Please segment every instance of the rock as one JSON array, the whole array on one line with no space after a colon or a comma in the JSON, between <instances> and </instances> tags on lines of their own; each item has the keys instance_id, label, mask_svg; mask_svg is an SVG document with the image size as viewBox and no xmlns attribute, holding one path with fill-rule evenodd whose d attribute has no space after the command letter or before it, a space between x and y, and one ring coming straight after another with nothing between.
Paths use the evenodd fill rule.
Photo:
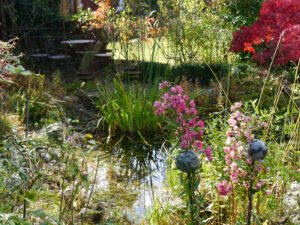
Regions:
<instances>
[{"instance_id":1,"label":"rock","mask_svg":"<svg viewBox=\"0 0 300 225\"><path fill-rule=\"evenodd\" d=\"M184 152L179 154L176 158L175 164L178 169L184 172L189 173L195 172L200 166L200 160L198 156L198 155L191 151L186 151Z\"/></svg>"},{"instance_id":2,"label":"rock","mask_svg":"<svg viewBox=\"0 0 300 225\"><path fill-rule=\"evenodd\" d=\"M63 144L62 143L64 139L64 124L60 123L54 123L50 125L46 128L46 130L48 137L50 143L61 144Z\"/></svg>"},{"instance_id":3,"label":"rock","mask_svg":"<svg viewBox=\"0 0 300 225\"><path fill-rule=\"evenodd\" d=\"M65 101L71 103L75 103L79 102L79 98L77 96L71 95L67 95L69 96L65 96L64 99Z\"/></svg>"},{"instance_id":4,"label":"rock","mask_svg":"<svg viewBox=\"0 0 300 225\"><path fill-rule=\"evenodd\" d=\"M90 220L91 221L95 224L97 224L101 222L104 217L105 213L105 211L102 207L102 209L94 209L86 208L82 208L79 213L80 217L86 220Z\"/></svg>"},{"instance_id":5,"label":"rock","mask_svg":"<svg viewBox=\"0 0 300 225\"><path fill-rule=\"evenodd\" d=\"M284 209L285 213L285 214L289 219L292 224L300 224L300 183L296 182L291 183L290 187L287 191L283 199L283 203L285 207Z\"/></svg>"},{"instance_id":6,"label":"rock","mask_svg":"<svg viewBox=\"0 0 300 225\"><path fill-rule=\"evenodd\" d=\"M41 156L45 161L46 163L50 162L51 158L50 154L46 153L43 154L42 152Z\"/></svg>"}]
</instances>

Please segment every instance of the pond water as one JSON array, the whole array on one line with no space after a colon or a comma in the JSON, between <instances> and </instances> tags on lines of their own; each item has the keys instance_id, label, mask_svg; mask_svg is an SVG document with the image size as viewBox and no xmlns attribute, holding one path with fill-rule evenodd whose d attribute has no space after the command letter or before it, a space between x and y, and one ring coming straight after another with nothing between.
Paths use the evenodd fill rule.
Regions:
<instances>
[{"instance_id":1,"label":"pond water","mask_svg":"<svg viewBox=\"0 0 300 225\"><path fill-rule=\"evenodd\" d=\"M166 154L161 151L160 148L141 145L124 145L123 145L109 149L106 148L100 149L100 162L97 172L96 180L94 189L93 198L106 203L112 209L116 209L125 218L134 223L138 223L145 215L149 209L153 206L154 198L162 193L165 187L164 182L166 167ZM99 152L93 152L90 156L89 172L91 173L95 172L97 165L97 155Z\"/></svg>"}]
</instances>

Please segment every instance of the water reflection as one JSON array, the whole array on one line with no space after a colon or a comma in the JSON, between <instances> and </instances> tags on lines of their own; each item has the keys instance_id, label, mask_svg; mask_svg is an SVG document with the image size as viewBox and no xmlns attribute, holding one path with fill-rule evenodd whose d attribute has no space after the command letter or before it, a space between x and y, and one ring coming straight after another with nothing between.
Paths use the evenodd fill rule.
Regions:
<instances>
[{"instance_id":1,"label":"water reflection","mask_svg":"<svg viewBox=\"0 0 300 225\"><path fill-rule=\"evenodd\" d=\"M151 147L139 144L121 143L123 144L116 147L110 147L100 150L105 154L109 153L111 155L100 164L96 180L96 188L95 195L112 206L121 209L121 210L129 220L137 222L144 216L147 210L153 206L153 202L156 194L159 194L163 187L165 170L166 170L166 162L165 164L166 155L161 151L159 147Z\"/></svg>"}]
</instances>

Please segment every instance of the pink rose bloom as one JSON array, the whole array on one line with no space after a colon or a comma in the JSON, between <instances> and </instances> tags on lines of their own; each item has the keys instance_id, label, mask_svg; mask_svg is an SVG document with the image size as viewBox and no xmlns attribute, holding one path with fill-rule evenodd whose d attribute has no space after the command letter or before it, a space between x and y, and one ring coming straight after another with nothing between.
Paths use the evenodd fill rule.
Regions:
<instances>
[{"instance_id":1,"label":"pink rose bloom","mask_svg":"<svg viewBox=\"0 0 300 225\"><path fill-rule=\"evenodd\" d=\"M204 135L204 130L200 130L198 133L198 134L200 137Z\"/></svg>"}]
</instances>

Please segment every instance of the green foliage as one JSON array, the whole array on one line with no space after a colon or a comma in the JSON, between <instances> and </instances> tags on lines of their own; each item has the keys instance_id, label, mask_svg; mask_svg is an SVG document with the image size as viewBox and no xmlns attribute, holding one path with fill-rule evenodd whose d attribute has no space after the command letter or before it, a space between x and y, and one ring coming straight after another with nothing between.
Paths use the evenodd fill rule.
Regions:
<instances>
[{"instance_id":1,"label":"green foliage","mask_svg":"<svg viewBox=\"0 0 300 225\"><path fill-rule=\"evenodd\" d=\"M263 0L246 0L242 1L238 0L227 0L225 1L229 14L225 16L225 19L231 22L236 28L247 25L251 25L258 17L261 7Z\"/></svg>"},{"instance_id":2,"label":"green foliage","mask_svg":"<svg viewBox=\"0 0 300 225\"><path fill-rule=\"evenodd\" d=\"M157 136L157 134L161 132L160 121L154 114L153 105L158 93L157 88L146 88L136 85L129 85L127 86L122 82L115 79L113 89L99 86L99 97L96 102L96 105L99 110L100 116L99 122L103 121L108 127L109 138L110 137L118 133L125 134L143 136Z\"/></svg>"},{"instance_id":3,"label":"green foliage","mask_svg":"<svg viewBox=\"0 0 300 225\"><path fill-rule=\"evenodd\" d=\"M183 63L176 66L173 66L166 64L151 62L142 62L138 64L143 76L142 80L148 81L152 81L156 79L164 79L172 81L181 81L185 79L194 83L198 82L202 86L208 86L212 80L215 80L215 75L219 79L226 77L230 70L230 65L221 63L209 64L196 64L198 63L191 64L187 64ZM241 66L240 70L247 70ZM240 73L241 72L235 72Z\"/></svg>"},{"instance_id":4,"label":"green foliage","mask_svg":"<svg viewBox=\"0 0 300 225\"><path fill-rule=\"evenodd\" d=\"M297 165L294 164L296 155L296 150L290 152L292 158L288 159L286 157L286 141L282 141L280 137L282 130L278 130L278 126L282 126L283 122L282 111L278 111L274 116L272 108L259 109L255 100L251 102L246 102L245 105L246 110L249 114L263 121L267 121L270 126L268 129L256 130L255 137L266 141L269 151L269 152L265 160L265 165L264 172L259 176L266 181L265 188L277 193L276 196L283 196L284 192L281 185L285 185L294 180L299 180L299 176L296 171ZM225 146L226 136L226 131L228 127L226 113L220 115L216 114L211 116L206 130L207 134L206 138L211 144L214 151L214 156L213 165L205 169L205 179L204 183L216 183L219 178L227 174L223 170L223 165L225 164L223 147ZM230 220L234 218L235 215L245 215L244 204L246 200L243 196L246 194L240 190L236 190L234 194L227 199L227 198L213 202L213 213L212 217L213 221L219 221L223 217L217 213L218 207L227 213L226 218ZM261 223L271 218L276 219L281 216L276 212L281 210L283 206L280 199L272 194L266 196L265 191L261 190L256 193L255 197L256 207L260 209L254 217L257 222ZM290 121L290 124L283 128L287 132L295 126L294 122ZM236 220L241 223L246 219L242 216L241 216ZM229 204L235 204L234 208L236 211L229 207ZM273 116L274 120L270 120Z\"/></svg>"},{"instance_id":5,"label":"green foliage","mask_svg":"<svg viewBox=\"0 0 300 225\"><path fill-rule=\"evenodd\" d=\"M179 80L182 80L184 76L187 80L194 82L193 83L197 82L196 81L202 86L208 86L211 80L215 80L215 76L219 79L226 76L227 75L229 70L229 66L226 64L219 64L215 63L217 64L212 64L208 65L204 64L182 64L174 68L173 72L175 76L175 77L179 77Z\"/></svg>"},{"instance_id":6,"label":"green foliage","mask_svg":"<svg viewBox=\"0 0 300 225\"><path fill-rule=\"evenodd\" d=\"M170 1L159 1L160 10L162 14L163 20L162 20L168 29L167 36L170 46L173 51L173 57L178 62L191 63L195 63L201 60L208 63L225 61L227 56L225 55L229 46L231 36L230 29L230 24L227 24L220 16L220 15L224 9L223 2L219 3L208 3L204 1L193 1L185 0L183 1L174 0Z\"/></svg>"},{"instance_id":7,"label":"green foliage","mask_svg":"<svg viewBox=\"0 0 300 225\"><path fill-rule=\"evenodd\" d=\"M60 4L61 0L54 0L50 1L46 0L17 0L13 1L5 1L1 4L1 8L3 23L5 30L7 36L12 35L19 35L23 33L25 28L27 31L32 29L37 28L45 27L46 25L57 24L58 21L62 21L62 17L60 14Z\"/></svg>"},{"instance_id":8,"label":"green foliage","mask_svg":"<svg viewBox=\"0 0 300 225\"><path fill-rule=\"evenodd\" d=\"M13 214L0 214L0 222L1 224L14 225L31 225L31 223L25 221L17 216Z\"/></svg>"}]
</instances>

